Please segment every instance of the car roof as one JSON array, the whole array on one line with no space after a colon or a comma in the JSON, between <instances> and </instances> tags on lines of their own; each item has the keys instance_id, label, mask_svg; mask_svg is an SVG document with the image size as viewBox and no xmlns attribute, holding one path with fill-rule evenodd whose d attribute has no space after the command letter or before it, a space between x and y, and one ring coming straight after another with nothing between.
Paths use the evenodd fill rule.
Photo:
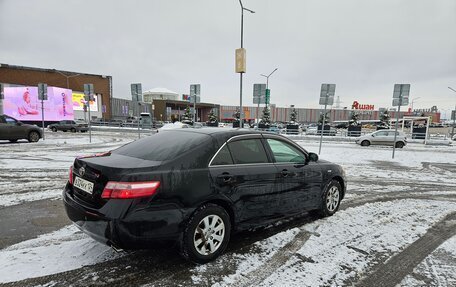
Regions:
<instances>
[{"instance_id":1,"label":"car roof","mask_svg":"<svg viewBox=\"0 0 456 287\"><path fill-rule=\"evenodd\" d=\"M237 135L250 134L260 134L264 133L264 132L245 129L236 128L232 129L221 128L217 128L213 127L215 128L201 128L195 129L191 128L187 129L177 129L167 130L167 132L171 131L176 132L186 132L204 134L216 136L219 135L228 135L233 136Z\"/></svg>"},{"instance_id":2,"label":"car roof","mask_svg":"<svg viewBox=\"0 0 456 287\"><path fill-rule=\"evenodd\" d=\"M210 127L208 128L196 128L178 129L167 129L160 132L186 133L190 133L210 136L215 139L219 146L220 146L229 139L235 136L244 135L271 135L275 137L280 136L275 133L266 131L259 131L246 129L236 128L229 128L231 129L223 128Z\"/></svg>"}]
</instances>

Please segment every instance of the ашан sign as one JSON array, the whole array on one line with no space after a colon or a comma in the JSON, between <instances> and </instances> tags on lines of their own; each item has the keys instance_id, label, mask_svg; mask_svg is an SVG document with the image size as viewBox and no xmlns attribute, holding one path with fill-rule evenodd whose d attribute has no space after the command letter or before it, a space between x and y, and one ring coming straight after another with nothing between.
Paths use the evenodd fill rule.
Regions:
<instances>
[{"instance_id":1,"label":"\u0430\u0448\u0430\u043d sign","mask_svg":"<svg viewBox=\"0 0 456 287\"><path fill-rule=\"evenodd\" d=\"M359 104L359 102L358 101L354 101L352 105L352 109L363 110L374 110L374 105L366 104Z\"/></svg>"}]
</instances>

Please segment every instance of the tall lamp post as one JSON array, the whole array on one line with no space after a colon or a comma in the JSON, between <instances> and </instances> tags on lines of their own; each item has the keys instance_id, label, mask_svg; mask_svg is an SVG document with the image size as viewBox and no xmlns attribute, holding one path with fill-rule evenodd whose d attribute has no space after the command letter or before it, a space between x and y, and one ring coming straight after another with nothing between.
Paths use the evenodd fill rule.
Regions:
<instances>
[{"instance_id":1,"label":"tall lamp post","mask_svg":"<svg viewBox=\"0 0 456 287\"><path fill-rule=\"evenodd\" d=\"M240 74L240 123L239 127L242 128L243 128L243 114L242 95L242 89L243 75L244 71L241 71ZM255 13L255 12L251 10L244 7L241 0L239 0L240 5L241 9L241 49L243 49L243 22L244 10L245 10L251 13Z\"/></svg>"},{"instance_id":2,"label":"tall lamp post","mask_svg":"<svg viewBox=\"0 0 456 287\"><path fill-rule=\"evenodd\" d=\"M456 102L455 105L455 113L453 119L452 135L452 138L455 134L455 130L456 120ZM451 87L448 87L448 89L449 89L456 93L456 90Z\"/></svg>"},{"instance_id":3,"label":"tall lamp post","mask_svg":"<svg viewBox=\"0 0 456 287\"><path fill-rule=\"evenodd\" d=\"M266 95L265 103L266 107L268 106L269 102L270 98L269 100L268 90L269 90L268 86L268 82L269 78L274 72L278 70L278 68L276 68L268 75L260 74L261 76L266 77L266 91L267 97ZM258 104L258 109L259 107L259 102Z\"/></svg>"},{"instance_id":4,"label":"tall lamp post","mask_svg":"<svg viewBox=\"0 0 456 287\"><path fill-rule=\"evenodd\" d=\"M59 71L55 70L56 73L58 73L66 78L67 85L67 89L69 89L69 78L80 76L82 74L67 75Z\"/></svg>"},{"instance_id":5,"label":"tall lamp post","mask_svg":"<svg viewBox=\"0 0 456 287\"><path fill-rule=\"evenodd\" d=\"M413 114L413 109L414 103L415 101L421 98L422 97L415 97L417 98L413 98L411 102L411 110Z\"/></svg>"}]
</instances>

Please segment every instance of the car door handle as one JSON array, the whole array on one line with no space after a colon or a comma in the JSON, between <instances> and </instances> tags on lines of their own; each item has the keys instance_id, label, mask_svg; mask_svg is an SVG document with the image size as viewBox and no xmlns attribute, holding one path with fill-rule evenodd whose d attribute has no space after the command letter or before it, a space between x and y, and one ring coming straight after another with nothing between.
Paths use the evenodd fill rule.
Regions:
<instances>
[{"instance_id":1,"label":"car door handle","mask_svg":"<svg viewBox=\"0 0 456 287\"><path fill-rule=\"evenodd\" d=\"M281 172L282 177L287 177L291 174L287 169L283 169Z\"/></svg>"},{"instance_id":2,"label":"car door handle","mask_svg":"<svg viewBox=\"0 0 456 287\"><path fill-rule=\"evenodd\" d=\"M219 183L225 184L229 184L233 182L234 180L233 176L227 173L224 173L222 174L218 176L217 176Z\"/></svg>"}]
</instances>

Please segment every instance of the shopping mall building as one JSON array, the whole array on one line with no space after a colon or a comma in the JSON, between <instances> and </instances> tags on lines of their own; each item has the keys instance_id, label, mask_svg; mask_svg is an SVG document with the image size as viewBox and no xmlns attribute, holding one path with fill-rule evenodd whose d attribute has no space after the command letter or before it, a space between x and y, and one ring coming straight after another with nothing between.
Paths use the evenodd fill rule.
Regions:
<instances>
[{"instance_id":1,"label":"shopping mall building","mask_svg":"<svg viewBox=\"0 0 456 287\"><path fill-rule=\"evenodd\" d=\"M143 101L140 105L128 99L113 98L112 78L111 76L59 70L37 68L0 64L0 83L4 87L5 97L3 104L4 113L25 121L31 117L20 112L30 107L39 111L41 106L37 94L37 83L46 83L50 89L48 93L50 98L45 106L48 111L47 115L54 113L57 120L70 115L69 106L72 105L71 116L75 119L88 119L88 115L84 111L83 86L89 82L94 85L95 99L90 104L91 118L116 119L124 119L129 116L135 116L141 113L149 113L157 121L175 121L181 119L187 107L190 107L193 115L193 103L189 102L188 95L182 95L164 88L156 88L143 92ZM380 113L384 110L368 103L363 103L356 101L349 107L340 109L334 108L327 111L331 122L349 121L353 110L360 115L360 120L375 121L380 119ZM238 106L220 105L216 103L201 102L196 104L196 113L198 121L204 122L208 120L208 115L212 110L219 117L222 122L232 122ZM297 121L304 123L317 123L323 110L314 108L300 108L296 107ZM270 104L271 122L289 122L293 107L280 107ZM440 122L440 113L435 106L429 109L412 111L404 107L405 112L400 112L399 117L408 116L432 116L432 122ZM243 106L245 120L253 122L262 117L263 105L261 107L253 106ZM24 99L27 92L31 99L27 104ZM397 116L394 110L389 112L392 119Z\"/></svg>"}]
</instances>

